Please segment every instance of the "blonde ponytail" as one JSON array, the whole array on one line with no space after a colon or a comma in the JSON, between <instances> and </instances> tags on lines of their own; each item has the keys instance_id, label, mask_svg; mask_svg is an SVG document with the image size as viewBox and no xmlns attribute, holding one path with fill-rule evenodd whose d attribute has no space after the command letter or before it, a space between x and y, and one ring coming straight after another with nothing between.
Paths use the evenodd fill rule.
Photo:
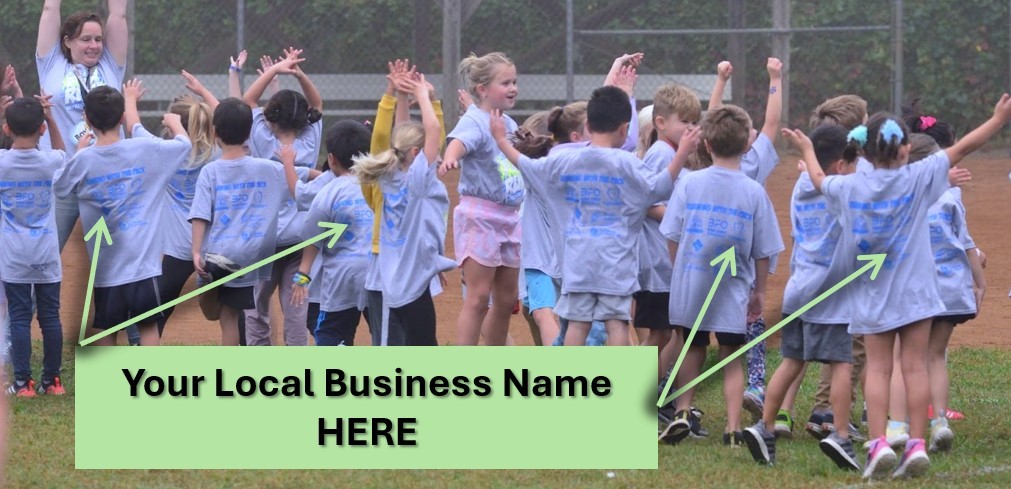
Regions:
<instances>
[{"instance_id":1,"label":"blonde ponytail","mask_svg":"<svg viewBox=\"0 0 1011 489\"><path fill-rule=\"evenodd\" d=\"M417 122L402 123L394 128L392 136L392 148L375 155L357 155L352 159L353 163L351 171L358 179L361 184L375 184L384 176L394 172L407 163L408 154L414 149L424 146L425 134L422 124Z\"/></svg>"}]
</instances>

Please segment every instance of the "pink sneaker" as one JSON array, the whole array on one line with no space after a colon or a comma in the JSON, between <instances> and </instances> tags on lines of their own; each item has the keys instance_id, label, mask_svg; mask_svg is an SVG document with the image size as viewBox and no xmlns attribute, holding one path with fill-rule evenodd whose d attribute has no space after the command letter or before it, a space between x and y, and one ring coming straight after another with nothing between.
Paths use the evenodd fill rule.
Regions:
<instances>
[{"instance_id":1,"label":"pink sneaker","mask_svg":"<svg viewBox=\"0 0 1011 489\"><path fill-rule=\"evenodd\" d=\"M958 411L949 408L946 410L945 417L950 420L960 420L964 419L964 414ZM934 419L934 413L932 405L928 405L928 419Z\"/></svg>"},{"instance_id":2,"label":"pink sneaker","mask_svg":"<svg viewBox=\"0 0 1011 489\"><path fill-rule=\"evenodd\" d=\"M921 477L926 474L930 464L929 458L926 451L924 439L912 439L907 442L905 451L900 464L892 475L893 478L910 478Z\"/></svg>"},{"instance_id":3,"label":"pink sneaker","mask_svg":"<svg viewBox=\"0 0 1011 489\"><path fill-rule=\"evenodd\" d=\"M868 454L867 461L863 475L863 479L881 480L887 478L897 464L897 457L895 453L889 445L885 437L882 437L868 442Z\"/></svg>"}]
</instances>

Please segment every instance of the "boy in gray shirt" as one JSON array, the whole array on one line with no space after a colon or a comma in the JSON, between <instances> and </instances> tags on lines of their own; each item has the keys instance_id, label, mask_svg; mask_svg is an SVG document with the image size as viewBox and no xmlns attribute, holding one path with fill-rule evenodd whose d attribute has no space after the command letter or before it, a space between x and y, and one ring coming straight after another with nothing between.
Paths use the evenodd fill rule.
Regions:
<instances>
[{"instance_id":1,"label":"boy in gray shirt","mask_svg":"<svg viewBox=\"0 0 1011 489\"><path fill-rule=\"evenodd\" d=\"M214 111L213 124L222 152L221 158L207 165L201 173L189 218L193 227L192 255L196 271L202 276L207 276L205 258L213 254L225 258L239 267L249 266L267 257L275 251L278 215L282 206L290 196L283 165L294 166L295 153L291 145L283 145L279 156L283 163L247 156L242 144L248 139L252 124L252 111L243 101L233 98L222 101ZM222 332L222 345L239 346L239 314L254 307L253 287L257 280L269 276L272 267L262 267L257 271L245 274L223 284L216 293L221 307L219 316Z\"/></svg>"},{"instance_id":2,"label":"boy in gray shirt","mask_svg":"<svg viewBox=\"0 0 1011 489\"><path fill-rule=\"evenodd\" d=\"M163 121L175 138L169 140L145 138L120 139L120 126L124 122L128 96L133 107L140 94L139 84L129 83L121 94L110 87L97 87L85 96L85 118L97 137L94 146L78 152L57 175L54 190L58 198L77 195L83 228L87 233L100 219L104 219L111 236L112 244L99 244L101 236L86 243L91 257L95 246L102 246L101 263L96 263L94 299L95 307L94 329L108 329L160 306L161 302L157 280L161 273L163 229L158 221L163 214L163 189L178 168L178 163L192 149L179 115L165 114ZM139 325L141 345L158 345L160 341L156 323L160 314ZM116 345L116 333L96 341L101 345Z\"/></svg>"},{"instance_id":3,"label":"boy in gray shirt","mask_svg":"<svg viewBox=\"0 0 1011 489\"><path fill-rule=\"evenodd\" d=\"M528 179L546 181L557 199L565 199L560 205L560 232L564 232L564 243L559 257L562 267L562 295L555 308L556 313L569 321L565 345L584 345L592 320L604 320L611 344L627 344L629 315L632 294L638 290L638 249L637 242L648 208L670 193L675 179L688 155L694 152L698 141L698 129L687 130L681 140L682 151L669 163L665 172L642 172L640 160L620 149L627 135L629 99L626 93L615 87L603 87L594 91L587 108L587 122L590 134L590 146L576 151L566 152L534 160L520 154L509 142L501 118L493 119L492 131L499 147Z\"/></svg>"},{"instance_id":4,"label":"boy in gray shirt","mask_svg":"<svg viewBox=\"0 0 1011 489\"><path fill-rule=\"evenodd\" d=\"M708 112L702 121L702 136L707 149L713 155L713 166L690 174L679 180L659 229L670 241L673 266L669 318L673 325L691 327L706 299L715 277L711 260L733 247L736 258L737 275L724 277L700 326L698 334L707 340L709 331L716 333L721 358L727 357L744 345L747 320L754 321L761 315L770 258L784 249L770 201L764 189L740 170L740 159L747 150L751 119L741 108L729 105ZM723 443L730 445L743 445L740 423L744 386L744 374L740 362L732 362L723 368L728 417ZM688 435L690 427L688 417L694 391L690 390L678 398L675 418L660 437L665 441L678 442ZM679 375L688 380L698 376L699 357L705 355L706 344L693 341Z\"/></svg>"}]
</instances>

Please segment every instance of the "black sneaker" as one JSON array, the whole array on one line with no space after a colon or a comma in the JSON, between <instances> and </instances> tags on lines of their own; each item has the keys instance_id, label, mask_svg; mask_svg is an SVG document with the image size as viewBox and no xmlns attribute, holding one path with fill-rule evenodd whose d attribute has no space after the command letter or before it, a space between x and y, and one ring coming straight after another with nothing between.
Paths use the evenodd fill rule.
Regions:
<instances>
[{"instance_id":1,"label":"black sneaker","mask_svg":"<svg viewBox=\"0 0 1011 489\"><path fill-rule=\"evenodd\" d=\"M805 429L810 435L819 440L824 438L830 434L823 429L825 421L825 417L827 413L823 412L813 411L810 416L806 424Z\"/></svg>"},{"instance_id":2,"label":"black sneaker","mask_svg":"<svg viewBox=\"0 0 1011 489\"><path fill-rule=\"evenodd\" d=\"M689 409L690 436L694 438L704 438L709 436L709 432L702 427L701 423L701 419L704 414L701 410L693 406Z\"/></svg>"},{"instance_id":3,"label":"black sneaker","mask_svg":"<svg viewBox=\"0 0 1011 489\"><path fill-rule=\"evenodd\" d=\"M241 266L220 254L207 253L204 259L204 269L211 277L212 281L216 281L240 270Z\"/></svg>"},{"instance_id":4,"label":"black sneaker","mask_svg":"<svg viewBox=\"0 0 1011 489\"><path fill-rule=\"evenodd\" d=\"M836 432L836 428L834 424L834 415L831 411L823 414L822 429L823 434L822 439L831 434ZM864 442L868 440L867 437L862 434L857 426L856 427L851 421L848 425L849 436L853 441Z\"/></svg>"},{"instance_id":5,"label":"black sneaker","mask_svg":"<svg viewBox=\"0 0 1011 489\"><path fill-rule=\"evenodd\" d=\"M744 437L742 431L736 431L732 433L726 432L723 435L723 444L730 447L735 448L745 445Z\"/></svg>"},{"instance_id":6,"label":"black sneaker","mask_svg":"<svg viewBox=\"0 0 1011 489\"><path fill-rule=\"evenodd\" d=\"M689 419L690 413L685 411L679 411L675 414L674 418L659 435L659 440L669 444L676 444L682 441L689 435L691 427Z\"/></svg>"},{"instance_id":7,"label":"black sneaker","mask_svg":"<svg viewBox=\"0 0 1011 489\"><path fill-rule=\"evenodd\" d=\"M760 463L771 465L775 464L775 435L767 430L762 420L754 425L745 429L743 433L743 437L754 460Z\"/></svg>"},{"instance_id":8,"label":"black sneaker","mask_svg":"<svg viewBox=\"0 0 1011 489\"><path fill-rule=\"evenodd\" d=\"M828 456L840 469L857 471L861 470L860 464L856 461L856 457L851 439L842 439L837 434L833 433L820 441L819 446L823 453Z\"/></svg>"}]
</instances>

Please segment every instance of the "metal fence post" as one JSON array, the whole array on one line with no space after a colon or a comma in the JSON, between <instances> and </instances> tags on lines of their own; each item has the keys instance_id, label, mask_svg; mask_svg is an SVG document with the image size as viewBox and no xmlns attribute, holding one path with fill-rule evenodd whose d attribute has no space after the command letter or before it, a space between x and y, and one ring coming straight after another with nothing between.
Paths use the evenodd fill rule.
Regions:
<instances>
[{"instance_id":1,"label":"metal fence post","mask_svg":"<svg viewBox=\"0 0 1011 489\"><path fill-rule=\"evenodd\" d=\"M443 0L443 31L442 48L443 70L443 91L444 123L447 130L455 126L459 116L459 110L457 97L458 77L456 71L456 66L460 59L460 46L462 15L461 0Z\"/></svg>"},{"instance_id":2,"label":"metal fence post","mask_svg":"<svg viewBox=\"0 0 1011 489\"><path fill-rule=\"evenodd\" d=\"M784 126L790 124L789 116L790 112L790 54L791 32L774 34L772 42L772 53L781 60L783 64L782 96L783 102L783 107L781 119ZM790 29L791 25L790 12L790 0L773 0L773 29Z\"/></svg>"},{"instance_id":3,"label":"metal fence post","mask_svg":"<svg viewBox=\"0 0 1011 489\"><path fill-rule=\"evenodd\" d=\"M236 9L236 41L237 45L236 54L241 53L245 48L244 36L245 18L245 0L237 0ZM243 93L245 90L245 72L239 74L239 83L240 89ZM254 66L251 62L249 66Z\"/></svg>"},{"instance_id":4,"label":"metal fence post","mask_svg":"<svg viewBox=\"0 0 1011 489\"><path fill-rule=\"evenodd\" d=\"M574 99L574 15L573 0L566 0L566 103L572 103Z\"/></svg>"},{"instance_id":5,"label":"metal fence post","mask_svg":"<svg viewBox=\"0 0 1011 489\"><path fill-rule=\"evenodd\" d=\"M903 4L902 0L894 0L893 17L893 29L892 33L893 39L893 73L892 110L894 114L901 114L901 110L903 103L904 68L903 45Z\"/></svg>"}]
</instances>

